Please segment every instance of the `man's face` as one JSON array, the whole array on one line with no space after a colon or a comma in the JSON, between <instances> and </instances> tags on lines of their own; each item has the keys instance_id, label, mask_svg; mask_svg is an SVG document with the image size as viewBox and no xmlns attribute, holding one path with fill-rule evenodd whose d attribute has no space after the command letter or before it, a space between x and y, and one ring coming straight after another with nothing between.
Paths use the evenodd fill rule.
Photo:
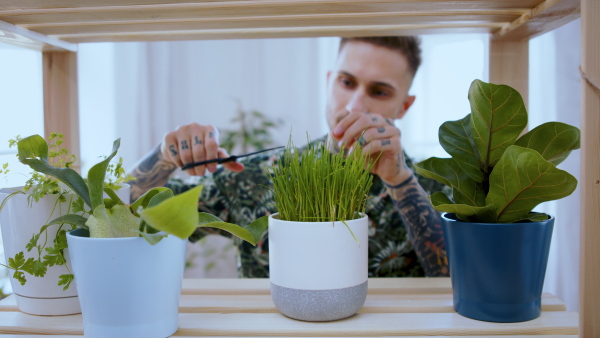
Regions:
<instances>
[{"instance_id":1,"label":"man's face","mask_svg":"<svg viewBox=\"0 0 600 338\"><path fill-rule=\"evenodd\" d=\"M327 74L328 86L328 100L326 110L327 119L330 129L334 128L336 124L350 112L379 114L385 118L394 119L402 118L414 100L414 96L408 96L408 90L412 82L412 76L408 70L408 63L406 59L400 52L365 42L359 41L349 41L344 46L339 55L335 69Z\"/></svg>"}]
</instances>

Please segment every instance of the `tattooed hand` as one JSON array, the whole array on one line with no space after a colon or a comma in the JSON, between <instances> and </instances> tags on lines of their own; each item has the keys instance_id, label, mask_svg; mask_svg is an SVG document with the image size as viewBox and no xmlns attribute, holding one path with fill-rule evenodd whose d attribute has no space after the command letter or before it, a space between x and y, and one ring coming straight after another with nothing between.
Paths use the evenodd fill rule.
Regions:
<instances>
[{"instance_id":1,"label":"tattooed hand","mask_svg":"<svg viewBox=\"0 0 600 338\"><path fill-rule=\"evenodd\" d=\"M210 125L201 125L197 123L192 123L187 125L181 126L174 131L167 133L164 137L161 146L161 152L165 160L169 161L180 167L190 163L221 158L230 157L225 149L218 147L218 132L216 128ZM186 170L187 174L198 176L204 176L207 170L214 173L218 165L215 163L204 166L199 166ZM239 172L244 169L243 164L236 162L228 162L223 164L228 170Z\"/></svg>"},{"instance_id":2,"label":"tattooed hand","mask_svg":"<svg viewBox=\"0 0 600 338\"><path fill-rule=\"evenodd\" d=\"M357 142L363 145L364 152L375 159L379 156L379 160L373 166L371 172L377 175L385 182L389 185L396 185L404 181L413 174L412 172L406 165L400 140L401 131L394 124L392 120L383 118L381 115L368 113L349 113L336 124L331 133L334 139L339 142L338 146L345 141L347 149Z\"/></svg>"}]
</instances>

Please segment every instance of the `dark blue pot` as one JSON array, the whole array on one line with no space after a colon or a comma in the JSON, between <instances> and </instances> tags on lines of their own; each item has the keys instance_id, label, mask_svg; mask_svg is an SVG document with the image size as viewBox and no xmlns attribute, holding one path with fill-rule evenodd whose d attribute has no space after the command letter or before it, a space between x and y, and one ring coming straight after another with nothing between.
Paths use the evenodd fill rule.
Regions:
<instances>
[{"instance_id":1,"label":"dark blue pot","mask_svg":"<svg viewBox=\"0 0 600 338\"><path fill-rule=\"evenodd\" d=\"M541 312L541 297L554 222L554 217L542 222L498 224L488 223L472 223L460 221L451 213L442 214L442 223L449 262L455 311L463 316L478 320L494 322L521 322L537 318Z\"/></svg>"}]
</instances>

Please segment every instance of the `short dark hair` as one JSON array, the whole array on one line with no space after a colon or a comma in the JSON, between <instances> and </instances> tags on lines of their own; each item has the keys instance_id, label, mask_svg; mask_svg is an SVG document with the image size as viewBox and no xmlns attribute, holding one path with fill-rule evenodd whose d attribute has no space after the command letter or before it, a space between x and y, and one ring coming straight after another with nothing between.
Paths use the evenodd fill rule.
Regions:
<instances>
[{"instance_id":1,"label":"short dark hair","mask_svg":"<svg viewBox=\"0 0 600 338\"><path fill-rule=\"evenodd\" d=\"M379 46L394 50L399 52L407 58L409 69L414 77L421 63L421 56L420 39L415 36L378 36L376 37L359 37L341 38L339 49L340 53L345 44L350 41L360 41L370 43Z\"/></svg>"}]
</instances>

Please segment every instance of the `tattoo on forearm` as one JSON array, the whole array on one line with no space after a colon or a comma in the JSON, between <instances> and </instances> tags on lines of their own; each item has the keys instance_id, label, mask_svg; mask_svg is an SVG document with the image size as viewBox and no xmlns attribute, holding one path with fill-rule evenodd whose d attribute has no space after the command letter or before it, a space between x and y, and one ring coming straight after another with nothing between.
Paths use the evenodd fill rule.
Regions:
<instances>
[{"instance_id":1,"label":"tattoo on forearm","mask_svg":"<svg viewBox=\"0 0 600 338\"><path fill-rule=\"evenodd\" d=\"M399 175L402 171L403 169L407 168L405 160L404 155L403 153L398 153L397 156L396 168L397 167L396 175Z\"/></svg>"},{"instance_id":2,"label":"tattoo on forearm","mask_svg":"<svg viewBox=\"0 0 600 338\"><path fill-rule=\"evenodd\" d=\"M146 157L145 156L129 174L137 179L128 182L131 186L130 191L131 201L133 201L150 189L155 187L164 186L166 183L170 175L177 167L176 165L163 159L159 146Z\"/></svg>"},{"instance_id":3,"label":"tattoo on forearm","mask_svg":"<svg viewBox=\"0 0 600 338\"><path fill-rule=\"evenodd\" d=\"M189 149L189 146L187 140L183 140L181 143L181 149Z\"/></svg>"},{"instance_id":4,"label":"tattoo on forearm","mask_svg":"<svg viewBox=\"0 0 600 338\"><path fill-rule=\"evenodd\" d=\"M394 200L405 225L409 236L412 242L416 253L425 271L427 276L437 277L449 275L448 263L446 253L441 224L441 219L437 211L433 207L427 198L425 193L413 175L407 183L396 189L391 189L391 195Z\"/></svg>"},{"instance_id":5,"label":"tattoo on forearm","mask_svg":"<svg viewBox=\"0 0 600 338\"><path fill-rule=\"evenodd\" d=\"M169 151L170 151L172 156L176 156L178 153L175 149L175 145L170 145L169 147Z\"/></svg>"}]
</instances>

